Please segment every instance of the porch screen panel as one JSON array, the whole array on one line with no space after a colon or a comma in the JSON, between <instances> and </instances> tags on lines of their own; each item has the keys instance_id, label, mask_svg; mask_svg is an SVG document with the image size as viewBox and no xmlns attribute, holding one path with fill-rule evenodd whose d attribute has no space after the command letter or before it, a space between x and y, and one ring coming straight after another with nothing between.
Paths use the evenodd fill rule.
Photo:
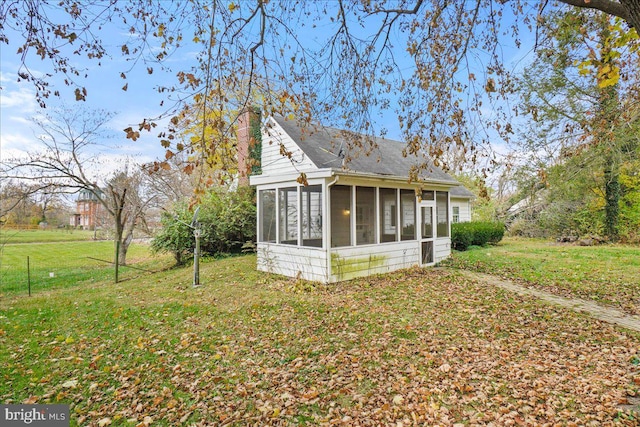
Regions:
<instances>
[{"instance_id":1,"label":"porch screen panel","mask_svg":"<svg viewBox=\"0 0 640 427\"><path fill-rule=\"evenodd\" d=\"M260 218L259 241L264 242L276 242L276 190L261 190L259 194L260 202Z\"/></svg>"},{"instance_id":2,"label":"porch screen panel","mask_svg":"<svg viewBox=\"0 0 640 427\"><path fill-rule=\"evenodd\" d=\"M371 187L356 187L356 210L355 214L356 224L356 244L359 245L375 243L375 232L376 228L375 221L375 188Z\"/></svg>"},{"instance_id":3,"label":"porch screen panel","mask_svg":"<svg viewBox=\"0 0 640 427\"><path fill-rule=\"evenodd\" d=\"M400 190L401 225L401 240L416 240L416 198L414 190Z\"/></svg>"},{"instance_id":4,"label":"porch screen panel","mask_svg":"<svg viewBox=\"0 0 640 427\"><path fill-rule=\"evenodd\" d=\"M322 247L322 186L320 185L302 187L301 200L302 224L302 230L303 246Z\"/></svg>"},{"instance_id":5,"label":"porch screen panel","mask_svg":"<svg viewBox=\"0 0 640 427\"><path fill-rule=\"evenodd\" d=\"M379 192L380 202L380 224L381 228L380 233L380 242L392 242L397 241L397 193L396 189L392 189L380 188Z\"/></svg>"},{"instance_id":6,"label":"porch screen panel","mask_svg":"<svg viewBox=\"0 0 640 427\"><path fill-rule=\"evenodd\" d=\"M449 237L448 197L448 193L437 191L436 194L436 207L437 229L437 237Z\"/></svg>"},{"instance_id":7,"label":"porch screen panel","mask_svg":"<svg viewBox=\"0 0 640 427\"><path fill-rule=\"evenodd\" d=\"M298 204L297 187L291 187L289 188L283 188L279 190L279 228L280 232L279 235L280 243L297 245L298 231Z\"/></svg>"},{"instance_id":8,"label":"porch screen panel","mask_svg":"<svg viewBox=\"0 0 640 427\"><path fill-rule=\"evenodd\" d=\"M422 238L424 239L429 238L433 238L433 223L432 212L433 208L431 206L421 207L422 225Z\"/></svg>"},{"instance_id":9,"label":"porch screen panel","mask_svg":"<svg viewBox=\"0 0 640 427\"><path fill-rule=\"evenodd\" d=\"M331 247L351 246L351 186L333 185L330 190L331 218Z\"/></svg>"}]
</instances>

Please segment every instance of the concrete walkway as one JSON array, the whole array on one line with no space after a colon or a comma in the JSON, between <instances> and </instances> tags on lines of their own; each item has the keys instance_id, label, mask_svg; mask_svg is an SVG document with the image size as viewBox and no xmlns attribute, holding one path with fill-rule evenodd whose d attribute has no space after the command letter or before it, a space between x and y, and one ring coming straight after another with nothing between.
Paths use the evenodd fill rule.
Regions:
<instances>
[{"instance_id":1,"label":"concrete walkway","mask_svg":"<svg viewBox=\"0 0 640 427\"><path fill-rule=\"evenodd\" d=\"M491 275L482 273L463 270L457 270L462 274L470 279L498 287L523 295L533 296L542 300L564 307L569 308L575 311L585 313L597 319L610 323L618 325L631 330L640 332L640 316L626 314L618 309L602 306L588 300L573 298L567 298L559 296L543 291L525 287L504 279Z\"/></svg>"}]
</instances>

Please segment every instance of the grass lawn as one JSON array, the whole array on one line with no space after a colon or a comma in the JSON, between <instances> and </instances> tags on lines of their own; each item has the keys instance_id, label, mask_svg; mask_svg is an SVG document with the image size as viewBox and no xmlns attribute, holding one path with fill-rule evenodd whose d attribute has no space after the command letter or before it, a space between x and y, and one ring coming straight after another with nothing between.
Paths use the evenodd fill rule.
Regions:
<instances>
[{"instance_id":1,"label":"grass lawn","mask_svg":"<svg viewBox=\"0 0 640 427\"><path fill-rule=\"evenodd\" d=\"M95 232L87 230L59 229L16 230L10 229L0 228L0 244L4 244L54 242L81 241L92 240Z\"/></svg>"},{"instance_id":2,"label":"grass lawn","mask_svg":"<svg viewBox=\"0 0 640 427\"><path fill-rule=\"evenodd\" d=\"M98 282L79 287L59 288L30 297L11 296L0 299L0 402L70 403L73 425L161 425L371 425L556 425L638 425L636 414L622 405L633 403L640 386L640 336L590 318L470 281L451 270L416 269L331 285L312 285L255 272L254 255L201 263L202 287L191 288L191 269L174 269L120 283Z\"/></svg>"},{"instance_id":3,"label":"grass lawn","mask_svg":"<svg viewBox=\"0 0 640 427\"><path fill-rule=\"evenodd\" d=\"M546 240L521 239L509 238L497 245L483 248L476 247L464 252L455 252L453 258L446 264L461 268L499 275L525 284L564 296L592 299L599 303L616 306L631 314L640 314L640 247L636 246L608 245L583 247L570 244L561 244Z\"/></svg>"},{"instance_id":4,"label":"grass lawn","mask_svg":"<svg viewBox=\"0 0 640 427\"><path fill-rule=\"evenodd\" d=\"M0 251L0 294L27 293L30 279L32 294L60 287L76 286L80 283L114 280L114 267L110 262L114 257L114 241L89 241L69 241L37 243L5 244ZM120 266L119 278L123 280L140 275L141 269L154 271L171 266L170 256L153 257L149 252L148 245L134 242L130 246L127 257L128 266Z\"/></svg>"}]
</instances>

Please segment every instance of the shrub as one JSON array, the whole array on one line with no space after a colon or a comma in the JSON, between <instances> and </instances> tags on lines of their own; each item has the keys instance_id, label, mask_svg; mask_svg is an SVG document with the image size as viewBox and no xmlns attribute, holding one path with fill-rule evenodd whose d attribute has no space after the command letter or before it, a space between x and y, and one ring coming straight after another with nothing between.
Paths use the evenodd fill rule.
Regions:
<instances>
[{"instance_id":1,"label":"shrub","mask_svg":"<svg viewBox=\"0 0 640 427\"><path fill-rule=\"evenodd\" d=\"M456 223L452 224L451 234L452 240L452 248L459 251L465 251L472 244L473 238L471 227L469 226L470 222L464 222L462 223Z\"/></svg>"},{"instance_id":2,"label":"shrub","mask_svg":"<svg viewBox=\"0 0 640 427\"><path fill-rule=\"evenodd\" d=\"M487 244L495 244L502 240L505 231L505 227L503 223L495 222L465 222L452 224L452 248L459 251L467 250L469 246L483 246Z\"/></svg>"},{"instance_id":3,"label":"shrub","mask_svg":"<svg viewBox=\"0 0 640 427\"><path fill-rule=\"evenodd\" d=\"M256 236L256 211L254 190L244 187L234 191L225 191L218 189L212 189L202 197L198 219L201 229L200 247L202 255L216 255L224 253L240 253L248 241L254 241ZM169 252L173 254L177 264L181 264L185 262L189 254L193 254L194 239L193 230L189 227L193 214L188 208L186 204L181 204L162 216L162 229L157 233L152 242L152 250L156 252Z\"/></svg>"},{"instance_id":4,"label":"shrub","mask_svg":"<svg viewBox=\"0 0 640 427\"><path fill-rule=\"evenodd\" d=\"M191 222L193 215L189 210L187 204L180 204L174 208L171 212L163 212L161 219L162 228L154 237L151 243L151 250L154 252L168 252L173 255L177 265L184 264L189 254L193 253L194 239L193 230L187 225Z\"/></svg>"}]
</instances>

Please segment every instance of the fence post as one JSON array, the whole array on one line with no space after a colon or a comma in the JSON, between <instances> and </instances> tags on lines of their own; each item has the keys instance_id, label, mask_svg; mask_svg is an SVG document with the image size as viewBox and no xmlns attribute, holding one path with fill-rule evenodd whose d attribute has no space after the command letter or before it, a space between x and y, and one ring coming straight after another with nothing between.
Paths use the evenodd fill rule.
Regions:
<instances>
[{"instance_id":1,"label":"fence post","mask_svg":"<svg viewBox=\"0 0 640 427\"><path fill-rule=\"evenodd\" d=\"M27 268L28 286L28 295L31 296L31 289L30 270L30 258L31 257L27 256Z\"/></svg>"},{"instance_id":2,"label":"fence post","mask_svg":"<svg viewBox=\"0 0 640 427\"><path fill-rule=\"evenodd\" d=\"M115 283L117 284L119 280L119 260L120 240L116 238L115 247L115 258L114 262L115 270Z\"/></svg>"}]
</instances>

